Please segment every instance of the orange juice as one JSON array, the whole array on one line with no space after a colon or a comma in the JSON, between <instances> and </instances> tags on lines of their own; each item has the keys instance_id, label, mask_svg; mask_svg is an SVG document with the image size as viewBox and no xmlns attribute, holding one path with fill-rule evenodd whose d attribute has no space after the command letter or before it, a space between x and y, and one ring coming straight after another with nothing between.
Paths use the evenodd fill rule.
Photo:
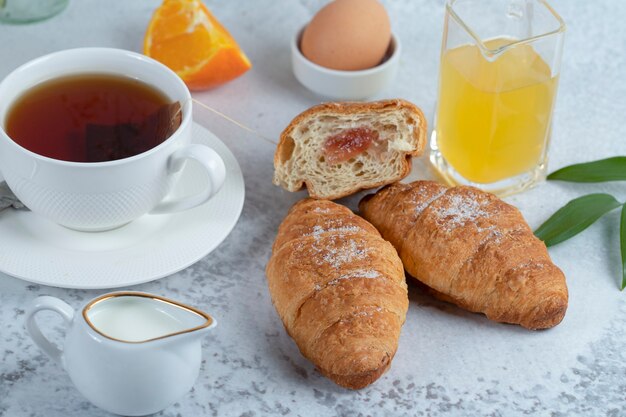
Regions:
<instances>
[{"instance_id":1,"label":"orange juice","mask_svg":"<svg viewBox=\"0 0 626 417\"><path fill-rule=\"evenodd\" d=\"M552 76L550 68L532 46L522 44L508 49L492 61L487 60L476 45L466 45L448 50L442 56L436 132L438 145L441 153L448 163L467 180L479 183L491 183L518 175L534 169L542 159L549 135L551 114L556 91L557 76ZM492 39L485 43L490 50L506 44L510 44L512 39Z\"/></svg>"}]
</instances>

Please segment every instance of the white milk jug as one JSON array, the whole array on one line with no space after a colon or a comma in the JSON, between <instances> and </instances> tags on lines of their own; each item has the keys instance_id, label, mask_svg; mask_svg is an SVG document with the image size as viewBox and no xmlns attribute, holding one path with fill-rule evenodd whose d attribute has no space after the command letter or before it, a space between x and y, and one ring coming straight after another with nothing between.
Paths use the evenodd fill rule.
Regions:
<instances>
[{"instance_id":1,"label":"white milk jug","mask_svg":"<svg viewBox=\"0 0 626 417\"><path fill-rule=\"evenodd\" d=\"M145 415L155 413L169 406L190 390L198 377L201 361L201 337L217 324L209 315L199 310L159 296L136 292L116 292L101 296L90 301L78 312L58 298L43 296L34 300L26 315L26 327L34 342L48 355L61 363L80 392L95 405L112 413L133 416ZM62 351L44 337L35 320L36 313L42 310L51 310L61 315L69 326Z\"/></svg>"}]
</instances>

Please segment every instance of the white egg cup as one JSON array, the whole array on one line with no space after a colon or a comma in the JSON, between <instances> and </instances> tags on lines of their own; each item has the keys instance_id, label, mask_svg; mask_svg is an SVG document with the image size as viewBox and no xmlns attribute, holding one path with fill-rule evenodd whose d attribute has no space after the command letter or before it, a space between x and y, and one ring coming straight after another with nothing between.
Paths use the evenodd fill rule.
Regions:
<instances>
[{"instance_id":1,"label":"white egg cup","mask_svg":"<svg viewBox=\"0 0 626 417\"><path fill-rule=\"evenodd\" d=\"M366 99L380 92L390 84L397 72L401 50L401 44L394 34L391 35L391 41L383 61L375 67L363 70L347 71L330 69L316 64L307 59L300 50L301 39L304 28L302 28L293 39L291 44L292 66L294 74L300 83L310 90L322 96L334 99L347 100L361 100Z\"/></svg>"}]
</instances>

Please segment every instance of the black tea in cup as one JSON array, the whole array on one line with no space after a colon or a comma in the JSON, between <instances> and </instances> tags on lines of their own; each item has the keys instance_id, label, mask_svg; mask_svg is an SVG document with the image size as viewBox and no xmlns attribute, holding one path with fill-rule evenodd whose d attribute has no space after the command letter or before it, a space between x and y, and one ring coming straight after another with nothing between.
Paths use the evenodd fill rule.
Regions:
<instances>
[{"instance_id":1,"label":"black tea in cup","mask_svg":"<svg viewBox=\"0 0 626 417\"><path fill-rule=\"evenodd\" d=\"M37 154L55 159L76 162L103 162L126 158L148 151L163 142L177 130L182 120L181 103L171 102L165 94L153 87L133 78L107 74L80 74L53 79L37 85L26 92L14 102L6 117L5 130L10 138L19 145Z\"/></svg>"}]
</instances>

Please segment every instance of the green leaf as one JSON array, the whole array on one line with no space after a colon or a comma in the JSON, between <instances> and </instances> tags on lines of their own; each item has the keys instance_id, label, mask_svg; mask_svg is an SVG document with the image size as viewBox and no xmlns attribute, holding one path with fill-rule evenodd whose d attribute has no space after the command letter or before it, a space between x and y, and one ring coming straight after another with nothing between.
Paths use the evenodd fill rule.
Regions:
<instances>
[{"instance_id":1,"label":"green leaf","mask_svg":"<svg viewBox=\"0 0 626 417\"><path fill-rule=\"evenodd\" d=\"M623 292L626 287L626 203L622 207L622 217L619 226L619 237L620 249L622 253L622 285L620 288Z\"/></svg>"},{"instance_id":2,"label":"green leaf","mask_svg":"<svg viewBox=\"0 0 626 417\"><path fill-rule=\"evenodd\" d=\"M562 168L548 175L547 180L557 180L573 182L594 182L615 181L626 180L626 156L618 156L606 159L572 165Z\"/></svg>"},{"instance_id":3,"label":"green leaf","mask_svg":"<svg viewBox=\"0 0 626 417\"><path fill-rule=\"evenodd\" d=\"M576 235L584 230L605 214L621 205L614 197L608 194L599 193L586 195L572 200L556 212L534 232L537 237L545 242L546 246L552 246L564 241Z\"/></svg>"}]
</instances>

